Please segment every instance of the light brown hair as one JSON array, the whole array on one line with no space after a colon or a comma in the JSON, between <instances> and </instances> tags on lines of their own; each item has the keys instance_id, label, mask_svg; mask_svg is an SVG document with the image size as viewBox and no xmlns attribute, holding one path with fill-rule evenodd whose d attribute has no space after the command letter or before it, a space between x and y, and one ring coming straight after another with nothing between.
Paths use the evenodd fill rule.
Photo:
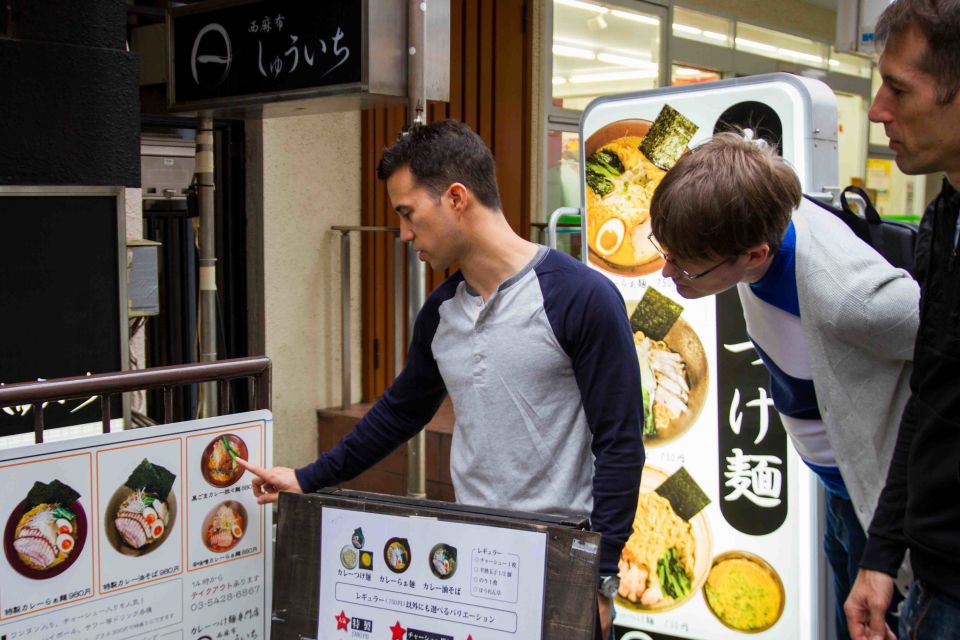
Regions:
<instances>
[{"instance_id":1,"label":"light brown hair","mask_svg":"<svg viewBox=\"0 0 960 640\"><path fill-rule=\"evenodd\" d=\"M875 39L878 45L915 27L925 39L928 46L918 62L922 70L935 78L937 83L937 100L942 105L951 102L960 88L960 0L896 0L883 11L875 27Z\"/></svg>"},{"instance_id":2,"label":"light brown hair","mask_svg":"<svg viewBox=\"0 0 960 640\"><path fill-rule=\"evenodd\" d=\"M776 147L761 141L748 140L738 133L723 131L682 157L666 175L654 193L650 207L652 231L662 246L674 257L686 260L712 260L740 255L752 247L765 243L776 252L791 219L792 210L798 206L802 197L800 182L794 171L776 152Z\"/></svg>"}]
</instances>

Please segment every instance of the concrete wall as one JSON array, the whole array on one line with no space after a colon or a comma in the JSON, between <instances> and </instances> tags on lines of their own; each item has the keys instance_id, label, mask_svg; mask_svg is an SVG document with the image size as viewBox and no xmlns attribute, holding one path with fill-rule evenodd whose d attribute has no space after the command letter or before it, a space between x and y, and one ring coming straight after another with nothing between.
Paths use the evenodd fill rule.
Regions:
<instances>
[{"instance_id":1,"label":"concrete wall","mask_svg":"<svg viewBox=\"0 0 960 640\"><path fill-rule=\"evenodd\" d=\"M248 176L254 176L247 188L251 235L251 332L263 327L263 334L252 336L251 353L264 353L273 360L274 464L298 467L316 458L318 447L316 410L340 403L340 234L330 231L330 226L360 224L360 112L341 113L278 118L248 123ZM360 324L359 239L352 240L352 294L351 298L353 371L353 400L360 398ZM262 301L257 290L262 285Z\"/></svg>"}]
</instances>

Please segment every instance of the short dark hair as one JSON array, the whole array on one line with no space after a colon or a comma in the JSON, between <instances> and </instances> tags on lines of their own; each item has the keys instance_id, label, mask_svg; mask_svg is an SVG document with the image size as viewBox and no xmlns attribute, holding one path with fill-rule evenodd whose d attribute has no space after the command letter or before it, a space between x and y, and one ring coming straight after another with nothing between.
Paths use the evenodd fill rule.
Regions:
<instances>
[{"instance_id":1,"label":"short dark hair","mask_svg":"<svg viewBox=\"0 0 960 640\"><path fill-rule=\"evenodd\" d=\"M883 11L875 27L875 39L878 44L883 44L890 38L915 28L923 35L927 43L927 48L919 62L921 69L935 78L937 85L937 98L940 105L950 103L960 89L960 0L896 0Z\"/></svg>"},{"instance_id":2,"label":"short dark hair","mask_svg":"<svg viewBox=\"0 0 960 640\"><path fill-rule=\"evenodd\" d=\"M652 232L672 256L685 260L719 259L738 255L759 244L767 243L773 252L778 249L791 218L792 210L799 205L802 195L799 179L793 169L776 153L776 147L761 140L751 141L736 132L721 132L683 156L664 177L654 193L650 206Z\"/></svg>"},{"instance_id":3,"label":"short dark hair","mask_svg":"<svg viewBox=\"0 0 960 640\"><path fill-rule=\"evenodd\" d=\"M468 188L484 206L500 210L501 202L496 179L494 158L481 138L467 125L458 121L447 119L425 125L415 126L399 140L385 150L377 169L377 175L382 180L386 180L402 167L409 167L417 185L423 188L435 198L439 198L453 182L459 182Z\"/></svg>"}]
</instances>

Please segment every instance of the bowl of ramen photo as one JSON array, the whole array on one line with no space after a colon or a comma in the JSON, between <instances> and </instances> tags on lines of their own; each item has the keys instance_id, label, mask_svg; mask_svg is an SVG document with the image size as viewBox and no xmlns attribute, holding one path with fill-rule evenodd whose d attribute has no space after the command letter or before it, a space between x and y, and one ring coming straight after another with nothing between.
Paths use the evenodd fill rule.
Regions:
<instances>
[{"instance_id":1,"label":"bowl of ramen photo","mask_svg":"<svg viewBox=\"0 0 960 640\"><path fill-rule=\"evenodd\" d=\"M720 622L729 628L746 633L756 633L768 630L778 621L783 612L785 604L785 591L779 575L767 561L757 555L744 551L728 551L715 557L702 591L708 608Z\"/></svg>"},{"instance_id":2,"label":"bowl of ramen photo","mask_svg":"<svg viewBox=\"0 0 960 640\"><path fill-rule=\"evenodd\" d=\"M619 604L636 611L655 612L672 609L685 603L698 591L705 580L710 567L711 553L711 535L703 509L711 502L683 466L669 477L663 470L647 466L643 469L638 505L631 534L623 550L619 563L620 588L616 597Z\"/></svg>"},{"instance_id":3,"label":"bowl of ramen photo","mask_svg":"<svg viewBox=\"0 0 960 640\"><path fill-rule=\"evenodd\" d=\"M245 534L247 525L247 512L243 505L236 501L231 500L220 503L212 509L204 519L201 533L204 544L211 552L218 553L228 551L237 545Z\"/></svg>"},{"instance_id":4,"label":"bowl of ramen photo","mask_svg":"<svg viewBox=\"0 0 960 640\"><path fill-rule=\"evenodd\" d=\"M4 534L4 549L9 564L21 575L34 579L48 579L61 574L73 564L83 549L87 533L86 515L79 501L80 494L67 485L55 479L49 483L35 482L28 494L15 508L8 519Z\"/></svg>"},{"instance_id":5,"label":"bowl of ramen photo","mask_svg":"<svg viewBox=\"0 0 960 640\"><path fill-rule=\"evenodd\" d=\"M684 152L699 127L668 105L664 105L654 121L630 119L616 121L601 127L588 137L584 146L584 162L587 240L590 262L617 275L638 276L658 271L663 265L663 259L648 238L650 231L650 199L663 178Z\"/></svg>"},{"instance_id":6,"label":"bowl of ramen photo","mask_svg":"<svg viewBox=\"0 0 960 640\"><path fill-rule=\"evenodd\" d=\"M227 487L237 482L244 473L244 469L236 462L237 457L246 460L249 454L246 444L239 436L232 434L226 434L219 436L210 442L204 450L201 456L201 472L205 480L212 485L218 487Z\"/></svg>"},{"instance_id":7,"label":"bowl of ramen photo","mask_svg":"<svg viewBox=\"0 0 960 640\"><path fill-rule=\"evenodd\" d=\"M706 401L708 390L708 361L701 341L694 329L681 316L683 307L654 288L648 286L640 302L627 304L641 376L641 393L644 413L643 438L646 445L655 446L674 440L686 432L696 421Z\"/></svg>"},{"instance_id":8,"label":"bowl of ramen photo","mask_svg":"<svg viewBox=\"0 0 960 640\"><path fill-rule=\"evenodd\" d=\"M165 468L144 459L131 473L124 484L116 490L107 504L104 514L103 530L110 545L123 555L138 556L147 554L159 547L168 537L177 516L177 504L173 488L176 476Z\"/></svg>"}]
</instances>

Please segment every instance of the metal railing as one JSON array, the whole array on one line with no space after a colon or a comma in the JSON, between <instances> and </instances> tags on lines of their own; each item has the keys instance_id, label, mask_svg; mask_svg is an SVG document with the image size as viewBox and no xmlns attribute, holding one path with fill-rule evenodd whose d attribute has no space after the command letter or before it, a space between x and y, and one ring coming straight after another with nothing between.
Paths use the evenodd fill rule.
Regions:
<instances>
[{"instance_id":1,"label":"metal railing","mask_svg":"<svg viewBox=\"0 0 960 640\"><path fill-rule=\"evenodd\" d=\"M45 403L100 395L101 403L102 433L110 433L111 412L110 403L112 396L121 393L142 390L163 389L164 423L173 422L173 387L214 381L219 384L219 412L225 413L230 403L230 381L239 378L251 378L253 383L254 409L271 409L271 363L269 358L261 356L144 369L11 384L0 387L0 407L31 404L34 412L35 443L43 443L43 407Z\"/></svg>"},{"instance_id":2,"label":"metal railing","mask_svg":"<svg viewBox=\"0 0 960 640\"><path fill-rule=\"evenodd\" d=\"M331 226L332 230L340 233L341 269L341 408L346 409L351 405L352 369L350 341L351 319L350 302L351 296L350 233L389 233L393 235L393 328L394 378L402 371L405 346L403 316L406 308L408 324L412 331L416 317L425 300L425 279L423 267L415 253L401 240L399 227L369 226L339 226ZM407 442L408 458L408 495L425 497L425 465L426 453L425 436L422 431ZM408 283L406 301L404 306L403 273L403 264L405 256L407 261Z\"/></svg>"}]
</instances>

